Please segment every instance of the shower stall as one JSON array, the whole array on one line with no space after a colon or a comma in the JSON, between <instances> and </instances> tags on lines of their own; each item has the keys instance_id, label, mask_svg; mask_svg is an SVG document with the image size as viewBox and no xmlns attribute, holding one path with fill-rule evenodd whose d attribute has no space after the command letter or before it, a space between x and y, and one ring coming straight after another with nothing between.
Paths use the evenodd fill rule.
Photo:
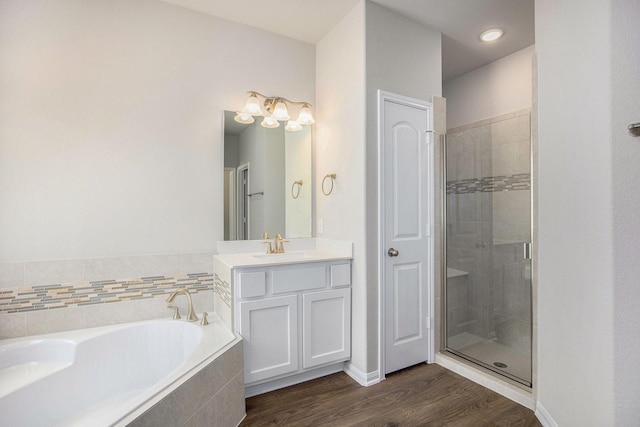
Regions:
<instances>
[{"instance_id":1,"label":"shower stall","mask_svg":"<svg viewBox=\"0 0 640 427\"><path fill-rule=\"evenodd\" d=\"M444 172L446 184L444 211L445 230L444 237L445 256L444 271L444 350L526 386L531 387L532 375L531 227L532 222L531 175L531 140L530 111L522 111L448 130L444 152Z\"/></svg>"}]
</instances>

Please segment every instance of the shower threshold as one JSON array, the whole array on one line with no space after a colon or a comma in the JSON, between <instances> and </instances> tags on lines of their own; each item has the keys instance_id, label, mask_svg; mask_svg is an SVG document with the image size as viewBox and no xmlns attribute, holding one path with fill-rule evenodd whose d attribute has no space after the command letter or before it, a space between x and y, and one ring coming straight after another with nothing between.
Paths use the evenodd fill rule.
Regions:
<instances>
[{"instance_id":1,"label":"shower threshold","mask_svg":"<svg viewBox=\"0 0 640 427\"><path fill-rule=\"evenodd\" d=\"M525 353L520 352L493 340L489 340L464 332L448 339L446 350L451 353L459 357L499 374L528 387L531 387L531 366L529 356Z\"/></svg>"}]
</instances>

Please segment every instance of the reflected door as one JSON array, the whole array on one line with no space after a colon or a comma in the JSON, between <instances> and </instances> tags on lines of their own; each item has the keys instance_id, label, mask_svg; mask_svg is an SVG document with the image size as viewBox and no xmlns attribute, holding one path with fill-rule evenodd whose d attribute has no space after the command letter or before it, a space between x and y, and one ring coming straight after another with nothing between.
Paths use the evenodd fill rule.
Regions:
<instances>
[{"instance_id":1,"label":"reflected door","mask_svg":"<svg viewBox=\"0 0 640 427\"><path fill-rule=\"evenodd\" d=\"M237 240L249 240L249 234L250 196L249 189L249 164L238 167L238 195L237 200L238 204L237 209L238 214L237 229Z\"/></svg>"},{"instance_id":2,"label":"reflected door","mask_svg":"<svg viewBox=\"0 0 640 427\"><path fill-rule=\"evenodd\" d=\"M531 231L531 172L530 119L527 113L515 117L501 118L475 126L471 125L447 135L445 156L446 166L446 225L445 346L448 351L525 385L531 386L531 258L530 253Z\"/></svg>"}]
</instances>

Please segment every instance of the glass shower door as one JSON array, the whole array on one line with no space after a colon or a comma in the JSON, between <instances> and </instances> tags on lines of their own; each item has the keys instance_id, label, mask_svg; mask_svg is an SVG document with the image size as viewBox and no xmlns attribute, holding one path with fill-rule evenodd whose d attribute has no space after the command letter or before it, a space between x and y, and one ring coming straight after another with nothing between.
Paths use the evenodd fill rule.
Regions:
<instances>
[{"instance_id":1,"label":"glass shower door","mask_svg":"<svg viewBox=\"0 0 640 427\"><path fill-rule=\"evenodd\" d=\"M528 113L498 118L459 128L448 132L445 155L446 168L445 240L446 244L445 305L445 350L475 363L527 386L531 386L531 261L530 253L531 231L531 169L530 118Z\"/></svg>"}]
</instances>

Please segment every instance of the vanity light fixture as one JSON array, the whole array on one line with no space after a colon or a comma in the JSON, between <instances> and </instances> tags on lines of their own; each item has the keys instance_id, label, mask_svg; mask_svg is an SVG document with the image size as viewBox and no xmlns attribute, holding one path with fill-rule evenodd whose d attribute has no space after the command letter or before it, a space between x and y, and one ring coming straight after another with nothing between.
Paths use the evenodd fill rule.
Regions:
<instances>
[{"instance_id":1,"label":"vanity light fixture","mask_svg":"<svg viewBox=\"0 0 640 427\"><path fill-rule=\"evenodd\" d=\"M278 97L266 96L258 92L253 91L249 91L249 97L244 107L241 111L236 112L235 121L240 123L249 124L254 122L253 116L264 116L261 126L268 128L276 128L280 126L279 121L288 121L285 129L288 131L297 131L302 130L302 125L311 125L315 123L310 109L311 103L292 101L282 97ZM292 120L290 115L288 109L296 105L302 105L298 114L297 120ZM261 104L260 97L264 100Z\"/></svg>"},{"instance_id":2,"label":"vanity light fixture","mask_svg":"<svg viewBox=\"0 0 640 427\"><path fill-rule=\"evenodd\" d=\"M294 120L289 120L286 125L285 130L290 131L299 131L303 129L301 124L298 121Z\"/></svg>"},{"instance_id":3,"label":"vanity light fixture","mask_svg":"<svg viewBox=\"0 0 640 427\"><path fill-rule=\"evenodd\" d=\"M234 120L240 123L246 124L250 124L254 122L255 121L251 114L250 114L243 112L237 112L235 118L234 116Z\"/></svg>"},{"instance_id":4,"label":"vanity light fixture","mask_svg":"<svg viewBox=\"0 0 640 427\"><path fill-rule=\"evenodd\" d=\"M491 42L496 40L500 38L504 35L504 31L501 29L497 28L493 28L488 30L481 33L479 37L481 41L486 42Z\"/></svg>"}]
</instances>

